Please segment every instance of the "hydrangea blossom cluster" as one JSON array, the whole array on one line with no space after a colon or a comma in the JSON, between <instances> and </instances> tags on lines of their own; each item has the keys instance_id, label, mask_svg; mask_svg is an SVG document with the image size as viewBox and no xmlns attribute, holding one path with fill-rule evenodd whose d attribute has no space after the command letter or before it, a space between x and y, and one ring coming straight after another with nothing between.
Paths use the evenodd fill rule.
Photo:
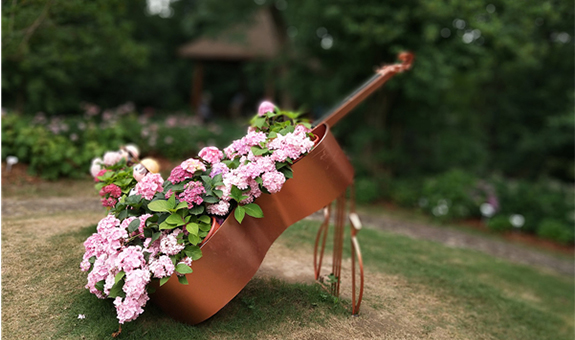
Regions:
<instances>
[{"instance_id":1,"label":"hydrangea blossom cluster","mask_svg":"<svg viewBox=\"0 0 575 340\"><path fill-rule=\"evenodd\" d=\"M103 206L106 207L112 207L117 203L117 199L121 196L122 192L120 188L116 185L112 183L112 184L107 185L101 189L99 193L101 197L105 197L101 200Z\"/></svg>"},{"instance_id":2,"label":"hydrangea blossom cluster","mask_svg":"<svg viewBox=\"0 0 575 340\"><path fill-rule=\"evenodd\" d=\"M170 256L180 253L186 247L178 243L178 236L182 230L164 231L158 239L152 242L152 238L146 238L142 245L128 245L135 236L129 236L128 227L135 217L128 218L121 222L114 215L108 215L98 223L97 231L84 242L85 252L80 266L82 271L89 271L88 282L85 287L99 298L103 299L110 297L114 298L117 315L120 324L134 320L141 314L149 298L146 288L153 278L159 279L171 276L175 270L175 266ZM116 279L120 275L124 278L121 290L117 284ZM141 216L140 225L145 225L145 221L152 215ZM191 258L186 257L182 262L188 265L192 263ZM142 232L138 232L138 238L143 238Z\"/></svg>"},{"instance_id":3,"label":"hydrangea blossom cluster","mask_svg":"<svg viewBox=\"0 0 575 340\"><path fill-rule=\"evenodd\" d=\"M144 176L142 180L136 184L135 189L135 193L140 195L147 200L151 200L154 196L156 192L162 192L163 190L162 184L163 186L164 181L160 174L150 173Z\"/></svg>"},{"instance_id":4,"label":"hydrangea blossom cluster","mask_svg":"<svg viewBox=\"0 0 575 340\"><path fill-rule=\"evenodd\" d=\"M127 145L119 151L109 151L104 154L103 158L94 158L90 168L90 172L96 183L95 187L101 197L103 197L101 201L103 206L109 209L114 207L123 193L127 193L136 184L136 180L132 177L132 163L139 155L139 149L134 145Z\"/></svg>"}]
</instances>

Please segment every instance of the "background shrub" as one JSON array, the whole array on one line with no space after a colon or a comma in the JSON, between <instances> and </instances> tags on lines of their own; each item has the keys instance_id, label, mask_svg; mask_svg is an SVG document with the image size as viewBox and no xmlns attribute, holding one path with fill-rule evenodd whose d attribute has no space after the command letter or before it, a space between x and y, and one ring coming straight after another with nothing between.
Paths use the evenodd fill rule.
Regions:
<instances>
[{"instance_id":1,"label":"background shrub","mask_svg":"<svg viewBox=\"0 0 575 340\"><path fill-rule=\"evenodd\" d=\"M497 232L503 232L510 231L513 227L513 226L507 217L502 215L498 215L488 221L487 225L490 230Z\"/></svg>"},{"instance_id":2,"label":"background shrub","mask_svg":"<svg viewBox=\"0 0 575 340\"><path fill-rule=\"evenodd\" d=\"M573 243L574 236L573 225L568 225L560 221L552 219L546 219L542 221L537 230L537 234L542 237L565 244Z\"/></svg>"},{"instance_id":3,"label":"background shrub","mask_svg":"<svg viewBox=\"0 0 575 340\"><path fill-rule=\"evenodd\" d=\"M54 117L48 118L41 113L31 117L10 112L5 113L2 120L2 160L11 155L17 156L20 162L28 164L30 173L46 179L56 179L62 177L82 177L87 176L92 158L101 157L107 150L117 150L123 145L130 143L136 144L140 148L142 156L152 156L166 158L173 160L182 160L196 155L202 147L210 145L225 147L234 139L242 136L246 128L240 124L226 123L212 123L205 125L197 123L194 119L182 114L169 116L165 119L159 118L146 118L135 113L132 108L123 106L112 110L90 113L88 109L83 116L67 117Z\"/></svg>"}]
</instances>

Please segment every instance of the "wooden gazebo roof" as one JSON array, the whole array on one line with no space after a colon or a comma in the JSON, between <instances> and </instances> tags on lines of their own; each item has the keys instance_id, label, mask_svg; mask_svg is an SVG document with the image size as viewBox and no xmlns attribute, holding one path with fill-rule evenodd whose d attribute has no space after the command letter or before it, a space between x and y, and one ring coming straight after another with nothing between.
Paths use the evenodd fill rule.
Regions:
<instances>
[{"instance_id":1,"label":"wooden gazebo roof","mask_svg":"<svg viewBox=\"0 0 575 340\"><path fill-rule=\"evenodd\" d=\"M178 49L178 53L181 57L202 60L235 60L268 59L273 58L279 51L280 47L280 43L276 28L271 13L267 10L262 10L255 13L252 23L239 24L226 30L214 38L203 37L182 46Z\"/></svg>"}]
</instances>

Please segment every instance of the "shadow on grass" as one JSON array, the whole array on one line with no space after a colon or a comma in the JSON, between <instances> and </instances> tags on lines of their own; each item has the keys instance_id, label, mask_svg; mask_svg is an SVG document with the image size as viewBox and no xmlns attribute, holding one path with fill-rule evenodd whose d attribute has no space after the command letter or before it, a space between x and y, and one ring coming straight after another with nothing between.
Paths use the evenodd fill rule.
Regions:
<instances>
[{"instance_id":1,"label":"shadow on grass","mask_svg":"<svg viewBox=\"0 0 575 340\"><path fill-rule=\"evenodd\" d=\"M174 321L149 301L144 312L137 320L124 324L119 339L189 339L213 337L227 339L254 339L261 338L261 332L265 332L265 336L275 335L279 337L288 330L316 324L321 325L331 316L345 317L349 315L347 310L342 304L337 302L318 285L297 284L287 283L277 279L266 279L254 278L248 284L234 299L214 316L201 324L192 326ZM77 287L61 298L61 306L53 306L57 309L64 310L59 328L55 338L62 339L68 338L95 339L111 338L111 334L118 329L115 309L111 299L100 300L83 288L85 284L85 275L80 275L78 281L69 283ZM77 232L57 237L51 241L62 242L62 238L79 243L96 230L94 226ZM76 249L65 255L79 263L81 255ZM85 319L77 319L80 314L85 315Z\"/></svg>"}]
</instances>

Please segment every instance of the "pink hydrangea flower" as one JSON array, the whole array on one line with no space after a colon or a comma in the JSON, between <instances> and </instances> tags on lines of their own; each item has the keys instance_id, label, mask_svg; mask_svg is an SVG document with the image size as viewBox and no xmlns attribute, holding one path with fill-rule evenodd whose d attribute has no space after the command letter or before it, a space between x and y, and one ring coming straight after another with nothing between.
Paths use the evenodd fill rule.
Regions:
<instances>
[{"instance_id":1,"label":"pink hydrangea flower","mask_svg":"<svg viewBox=\"0 0 575 340\"><path fill-rule=\"evenodd\" d=\"M148 173L141 181L136 184L135 189L135 193L142 195L143 198L147 200L151 200L154 196L156 192L160 192L164 190L162 186L164 181L160 174Z\"/></svg>"},{"instance_id":2,"label":"pink hydrangea flower","mask_svg":"<svg viewBox=\"0 0 575 340\"><path fill-rule=\"evenodd\" d=\"M84 288L89 289L90 293L95 294L98 298L102 299L106 297L102 292L98 290L95 286L98 282L104 280L108 277L109 273L109 269L106 264L107 256L108 255L104 254L95 259L94 266L92 270L88 275L88 282Z\"/></svg>"},{"instance_id":3,"label":"pink hydrangea flower","mask_svg":"<svg viewBox=\"0 0 575 340\"><path fill-rule=\"evenodd\" d=\"M170 175L167 180L174 184L180 183L186 179L191 178L193 177L193 173L191 173L185 170L179 165L172 169L172 170Z\"/></svg>"},{"instance_id":4,"label":"pink hydrangea flower","mask_svg":"<svg viewBox=\"0 0 575 340\"><path fill-rule=\"evenodd\" d=\"M200 157L205 161L211 164L215 164L220 162L223 157L223 153L218 148L214 147L204 147L199 153L199 157Z\"/></svg>"},{"instance_id":5,"label":"pink hydrangea flower","mask_svg":"<svg viewBox=\"0 0 575 340\"><path fill-rule=\"evenodd\" d=\"M207 210L208 214L222 216L226 215L229 211L230 205L230 203L224 200L222 200L218 202L218 203L207 206Z\"/></svg>"},{"instance_id":6,"label":"pink hydrangea flower","mask_svg":"<svg viewBox=\"0 0 575 340\"><path fill-rule=\"evenodd\" d=\"M294 160L307 153L313 148L314 144L306 134L301 131L297 133L288 133L284 136L279 134L275 139L268 143L268 148L271 150L276 150L272 156L275 161L283 161L280 159L284 157Z\"/></svg>"},{"instance_id":7,"label":"pink hydrangea flower","mask_svg":"<svg viewBox=\"0 0 575 340\"><path fill-rule=\"evenodd\" d=\"M101 203L103 207L106 207L111 208L115 206L117 202L117 201L115 198L111 197L109 198L107 198L101 199Z\"/></svg>"},{"instance_id":8,"label":"pink hydrangea flower","mask_svg":"<svg viewBox=\"0 0 575 340\"><path fill-rule=\"evenodd\" d=\"M120 226L120 220L115 217L114 215L108 215L102 219L98 222L97 228L97 232L101 234L107 230Z\"/></svg>"},{"instance_id":9,"label":"pink hydrangea flower","mask_svg":"<svg viewBox=\"0 0 575 340\"><path fill-rule=\"evenodd\" d=\"M285 177L281 172L277 171L273 171L271 172L267 172L262 175L263 186L271 193L275 193L280 191L282 187L285 182Z\"/></svg>"},{"instance_id":10,"label":"pink hydrangea flower","mask_svg":"<svg viewBox=\"0 0 575 340\"><path fill-rule=\"evenodd\" d=\"M191 267L192 265L193 259L189 257L186 257L182 259L180 263L186 264L187 265Z\"/></svg>"},{"instance_id":11,"label":"pink hydrangea flower","mask_svg":"<svg viewBox=\"0 0 575 340\"><path fill-rule=\"evenodd\" d=\"M114 300L114 304L116 308L117 316L120 324L131 321L135 320L139 315L143 313L143 308L148 299L147 293L138 299L131 298L127 297L122 300L122 297L118 297Z\"/></svg>"},{"instance_id":12,"label":"pink hydrangea flower","mask_svg":"<svg viewBox=\"0 0 575 340\"><path fill-rule=\"evenodd\" d=\"M275 109L275 105L272 103L268 101L265 101L261 103L258 109L258 116L265 116L267 112L273 112Z\"/></svg>"},{"instance_id":13,"label":"pink hydrangea flower","mask_svg":"<svg viewBox=\"0 0 575 340\"><path fill-rule=\"evenodd\" d=\"M134 297L138 297L146 293L146 285L150 282L151 274L149 270L145 269L136 269L126 273L125 282L123 289L127 296Z\"/></svg>"},{"instance_id":14,"label":"pink hydrangea flower","mask_svg":"<svg viewBox=\"0 0 575 340\"><path fill-rule=\"evenodd\" d=\"M106 152L103 157L103 161L104 165L109 166L111 166L117 163L122 159L122 155L120 152L110 151L108 152Z\"/></svg>"},{"instance_id":15,"label":"pink hydrangea flower","mask_svg":"<svg viewBox=\"0 0 575 340\"><path fill-rule=\"evenodd\" d=\"M168 234L162 236L160 242L160 251L165 254L170 255L175 255L181 252L185 248L185 244L178 244L177 236L180 230L176 230L174 233Z\"/></svg>"},{"instance_id":16,"label":"pink hydrangea flower","mask_svg":"<svg viewBox=\"0 0 575 340\"><path fill-rule=\"evenodd\" d=\"M188 203L188 207L191 208L194 204L199 205L203 202L202 194L206 192L201 182L191 181L184 186L184 191L178 195L179 201L183 201Z\"/></svg>"},{"instance_id":17,"label":"pink hydrangea flower","mask_svg":"<svg viewBox=\"0 0 575 340\"><path fill-rule=\"evenodd\" d=\"M130 247L123 248L116 258L116 266L117 268L126 272L129 272L137 268L143 267L145 264L145 260L140 246L128 246Z\"/></svg>"},{"instance_id":18,"label":"pink hydrangea flower","mask_svg":"<svg viewBox=\"0 0 575 340\"><path fill-rule=\"evenodd\" d=\"M211 174L210 172L210 177L213 178L219 174L224 174L229 172L229 169L226 164L222 163L215 163L214 165L213 163Z\"/></svg>"},{"instance_id":19,"label":"pink hydrangea flower","mask_svg":"<svg viewBox=\"0 0 575 340\"><path fill-rule=\"evenodd\" d=\"M122 192L120 188L116 185L112 183L102 188L99 193L101 197L102 196L109 195L108 197L118 198L121 196Z\"/></svg>"},{"instance_id":20,"label":"pink hydrangea flower","mask_svg":"<svg viewBox=\"0 0 575 340\"><path fill-rule=\"evenodd\" d=\"M204 164L199 160L192 158L191 158L187 160L183 162L182 162L180 166L185 170L193 174L195 172L199 170L202 171L206 171L206 168Z\"/></svg>"},{"instance_id":21,"label":"pink hydrangea flower","mask_svg":"<svg viewBox=\"0 0 575 340\"><path fill-rule=\"evenodd\" d=\"M162 255L157 259L151 261L149 265L149 269L155 278L161 278L170 276L174 273L175 267L170 257L166 255Z\"/></svg>"}]
</instances>

